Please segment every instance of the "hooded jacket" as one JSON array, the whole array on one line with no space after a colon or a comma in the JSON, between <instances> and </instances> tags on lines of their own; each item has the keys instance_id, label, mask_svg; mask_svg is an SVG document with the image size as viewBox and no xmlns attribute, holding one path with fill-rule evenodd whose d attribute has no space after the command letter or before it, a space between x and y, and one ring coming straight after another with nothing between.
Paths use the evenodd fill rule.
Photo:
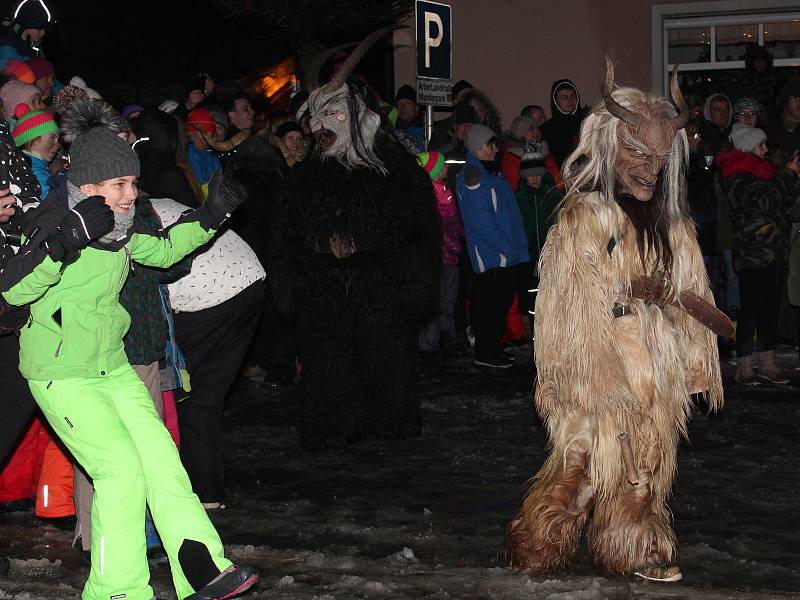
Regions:
<instances>
[{"instance_id":1,"label":"hooded jacket","mask_svg":"<svg viewBox=\"0 0 800 600\"><path fill-rule=\"evenodd\" d=\"M551 118L543 123L541 129L542 136L547 140L556 162L560 167L576 146L582 121L586 113L586 109L580 106L580 95L578 89L570 79L560 79L553 83L550 94ZM577 100L575 110L571 113L567 114L561 111L556 102L556 92L560 87L571 86L575 92Z\"/></svg>"},{"instance_id":2,"label":"hooded jacket","mask_svg":"<svg viewBox=\"0 0 800 600\"><path fill-rule=\"evenodd\" d=\"M725 94L717 93L713 93L706 99L703 110L704 119L700 128L700 133L702 140L702 148L703 154L714 155L718 153L727 143L733 117L733 105L730 100ZM718 99L722 99L728 102L730 109L728 121L724 128L721 128L712 121L710 111L711 103Z\"/></svg>"},{"instance_id":3,"label":"hooded jacket","mask_svg":"<svg viewBox=\"0 0 800 600\"><path fill-rule=\"evenodd\" d=\"M139 179L139 187L150 196L160 198L170 198L189 207L197 207L198 203L184 172L177 164L178 124L175 118L162 111L155 109L145 109L134 122L134 129L138 140L133 147L140 159L141 171Z\"/></svg>"}]
</instances>

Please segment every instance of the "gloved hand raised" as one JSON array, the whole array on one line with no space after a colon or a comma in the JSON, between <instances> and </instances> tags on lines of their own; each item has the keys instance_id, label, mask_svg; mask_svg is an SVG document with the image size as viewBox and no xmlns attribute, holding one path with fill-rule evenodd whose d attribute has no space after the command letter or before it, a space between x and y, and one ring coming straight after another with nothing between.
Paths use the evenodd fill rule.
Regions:
<instances>
[{"instance_id":1,"label":"gloved hand raised","mask_svg":"<svg viewBox=\"0 0 800 600\"><path fill-rule=\"evenodd\" d=\"M79 202L76 206L69 210L60 227L67 244L77 250L84 248L93 240L101 237L112 230L114 226L114 214L111 208L105 204L104 196L91 196Z\"/></svg>"},{"instance_id":2,"label":"gloved hand raised","mask_svg":"<svg viewBox=\"0 0 800 600\"><path fill-rule=\"evenodd\" d=\"M46 238L41 245L50 255L53 260L60 262L68 263L77 258L79 251L84 248L93 240L101 237L112 230L114 226L114 214L110 207L105 204L105 199L101 196L92 196L80 202L66 213L58 229Z\"/></svg>"},{"instance_id":3,"label":"gloved hand raised","mask_svg":"<svg viewBox=\"0 0 800 600\"><path fill-rule=\"evenodd\" d=\"M208 224L211 228L218 229L245 200L247 196L246 188L237 176L237 170L234 158L224 169L219 169L214 172L208 185L208 196L204 206L210 218Z\"/></svg>"}]
</instances>

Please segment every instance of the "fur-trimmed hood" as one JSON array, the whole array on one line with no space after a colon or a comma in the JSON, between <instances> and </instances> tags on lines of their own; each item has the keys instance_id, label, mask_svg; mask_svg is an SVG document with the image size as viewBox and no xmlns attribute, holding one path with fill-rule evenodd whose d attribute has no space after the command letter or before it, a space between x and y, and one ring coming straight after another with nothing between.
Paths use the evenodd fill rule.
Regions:
<instances>
[{"instance_id":1,"label":"fur-trimmed hood","mask_svg":"<svg viewBox=\"0 0 800 600\"><path fill-rule=\"evenodd\" d=\"M747 153L734 149L728 149L720 152L716 159L718 168L721 175L727 178L734 177L742 173L749 173L763 180L768 180L772 179L776 176L777 172L775 168L770 162L751 153Z\"/></svg>"}]
</instances>

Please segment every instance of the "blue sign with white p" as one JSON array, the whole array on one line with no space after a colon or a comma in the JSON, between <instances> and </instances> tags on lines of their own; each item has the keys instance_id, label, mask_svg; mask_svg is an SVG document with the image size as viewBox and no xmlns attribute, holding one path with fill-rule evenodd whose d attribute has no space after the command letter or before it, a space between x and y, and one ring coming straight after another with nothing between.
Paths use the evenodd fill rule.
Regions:
<instances>
[{"instance_id":1,"label":"blue sign with white p","mask_svg":"<svg viewBox=\"0 0 800 600\"><path fill-rule=\"evenodd\" d=\"M452 73L452 13L449 5L423 0L416 0L416 44L417 78L444 79L451 79Z\"/></svg>"}]
</instances>

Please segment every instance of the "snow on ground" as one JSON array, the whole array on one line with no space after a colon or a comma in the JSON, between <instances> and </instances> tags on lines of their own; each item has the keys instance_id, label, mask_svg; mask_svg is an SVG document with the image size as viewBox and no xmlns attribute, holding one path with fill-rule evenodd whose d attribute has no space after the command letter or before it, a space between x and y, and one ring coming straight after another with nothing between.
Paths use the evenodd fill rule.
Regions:
<instances>
[{"instance_id":1,"label":"snow on ground","mask_svg":"<svg viewBox=\"0 0 800 600\"><path fill-rule=\"evenodd\" d=\"M546 457L544 432L531 403L530 349L521 348L514 369L490 373L472 366L468 354L420 361L419 381L425 424L423 435L416 440L367 442L343 450L313 453L302 450L293 431L294 386L276 383L275 369L267 365L266 381L241 381L231 396L226 421L228 495L227 509L211 513L232 558L259 566L263 578L249 598L282 600L397 599L537 599L556 600L697 598L751 600L800 597L800 571L798 534L800 387L727 388L725 411L715 416L696 411L690 427L690 442L681 444L678 476L672 503L684 580L677 584L658 584L607 576L592 570L584 544L571 570L546 579L534 579L505 568L501 554L505 527L518 509L528 480ZM12 557L9 573L0 577L0 600L57 600L77 597L87 573L70 545L70 534L37 522L29 512L0 515L0 554ZM153 567L153 584L159 597L173 599L168 568ZM787 347L780 359L792 367L797 361ZM731 382L733 366L725 363L726 379Z\"/></svg>"}]
</instances>

